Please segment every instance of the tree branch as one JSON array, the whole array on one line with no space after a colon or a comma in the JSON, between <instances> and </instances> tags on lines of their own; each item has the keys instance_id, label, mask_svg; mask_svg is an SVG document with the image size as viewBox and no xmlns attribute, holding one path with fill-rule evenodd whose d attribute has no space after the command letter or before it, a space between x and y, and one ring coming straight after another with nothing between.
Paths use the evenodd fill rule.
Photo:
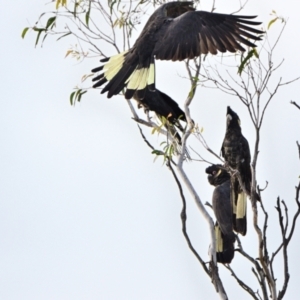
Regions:
<instances>
[{"instance_id":1,"label":"tree branch","mask_svg":"<svg viewBox=\"0 0 300 300\"><path fill-rule=\"evenodd\" d=\"M294 101L290 101L291 104L294 105L299 109L300 109L300 106Z\"/></svg>"},{"instance_id":2,"label":"tree branch","mask_svg":"<svg viewBox=\"0 0 300 300\"><path fill-rule=\"evenodd\" d=\"M172 167L170 160L167 161L167 166L171 172L173 176L178 187L179 191L182 201L182 210L180 215L182 223L182 231L185 238L187 242L189 248L196 257L199 262L202 266L207 275L211 277L211 273L207 267L205 262L202 259L193 246L188 235L187 230L186 222L187 218L186 211L186 202L182 187L180 182L173 168Z\"/></svg>"},{"instance_id":3,"label":"tree branch","mask_svg":"<svg viewBox=\"0 0 300 300\"><path fill-rule=\"evenodd\" d=\"M246 284L240 279L237 276L233 270L228 263L227 265L223 265L231 272L231 274L236 280L241 287L252 296L253 299L258 300L259 300L258 296L257 298L254 291Z\"/></svg>"}]
</instances>

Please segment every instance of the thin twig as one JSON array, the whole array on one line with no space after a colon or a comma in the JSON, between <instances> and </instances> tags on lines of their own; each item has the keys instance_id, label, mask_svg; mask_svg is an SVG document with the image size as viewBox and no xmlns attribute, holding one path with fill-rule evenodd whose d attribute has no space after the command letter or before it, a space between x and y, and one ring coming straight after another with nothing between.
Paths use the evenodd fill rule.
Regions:
<instances>
[{"instance_id":1,"label":"thin twig","mask_svg":"<svg viewBox=\"0 0 300 300\"><path fill-rule=\"evenodd\" d=\"M192 244L188 235L187 231L186 222L187 218L186 211L186 202L182 187L180 182L169 160L168 160L166 165L167 165L173 176L178 187L179 191L182 201L182 210L180 215L182 223L182 231L185 238L187 242L189 248L196 257L199 262L202 266L205 272L211 277L211 274L205 263L195 249Z\"/></svg>"},{"instance_id":2,"label":"thin twig","mask_svg":"<svg viewBox=\"0 0 300 300\"><path fill-rule=\"evenodd\" d=\"M258 300L259 300L258 296L257 298L254 291L246 284L240 279L237 276L229 264L228 265L224 265L231 273L231 274L236 280L241 287L253 297L253 299Z\"/></svg>"},{"instance_id":3,"label":"thin twig","mask_svg":"<svg viewBox=\"0 0 300 300\"><path fill-rule=\"evenodd\" d=\"M294 101L290 101L291 104L294 105L299 109L300 109L300 106Z\"/></svg>"}]
</instances>

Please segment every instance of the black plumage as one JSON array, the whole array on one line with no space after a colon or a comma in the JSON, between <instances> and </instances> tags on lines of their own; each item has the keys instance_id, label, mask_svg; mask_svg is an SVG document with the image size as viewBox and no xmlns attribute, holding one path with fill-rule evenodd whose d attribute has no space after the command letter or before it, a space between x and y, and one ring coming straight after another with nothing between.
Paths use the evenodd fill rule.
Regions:
<instances>
[{"instance_id":1,"label":"black plumage","mask_svg":"<svg viewBox=\"0 0 300 300\"><path fill-rule=\"evenodd\" d=\"M242 183L244 187L244 190L239 182L237 174L233 174L231 181L231 186L234 220L234 230L245 236L247 229L246 213L247 201L247 195L251 196L251 182L252 178L250 162L251 162L251 156L248 142L242 134L239 116L228 106L227 109L226 125L227 123L226 131L221 150L222 156L224 157L226 165L233 169L238 171Z\"/></svg>"},{"instance_id":2,"label":"black plumage","mask_svg":"<svg viewBox=\"0 0 300 300\"><path fill-rule=\"evenodd\" d=\"M251 39L256 41L261 39L256 35L264 32L251 27L262 24L259 22L250 21L256 16L240 16L214 13L203 11L195 11L192 1L184 1L182 2L171 2L161 5L150 17L140 35L131 49L117 55L99 60L105 64L92 70L92 72L104 71L93 79L95 88L100 86L107 82L106 86L102 89L101 93L108 92L107 97L109 98L116 95L126 87L125 98L130 100L136 92L139 99L144 98L146 89L155 90L155 67L154 58L164 60L180 61L186 59L191 59L202 54L224 52L246 51L241 44L251 47L256 45L248 40Z\"/></svg>"},{"instance_id":3,"label":"black plumage","mask_svg":"<svg viewBox=\"0 0 300 300\"><path fill-rule=\"evenodd\" d=\"M146 90L145 95L143 99L139 99L135 92L133 97L138 103L139 107L143 106L146 111L149 110L154 111L158 117L167 129L177 140L181 145L181 138L179 134L176 129L176 128L181 131L185 131L179 121L180 120L186 122L185 113L181 109L176 101L175 101L170 97L166 94L157 89L153 91Z\"/></svg>"},{"instance_id":4,"label":"black plumage","mask_svg":"<svg viewBox=\"0 0 300 300\"><path fill-rule=\"evenodd\" d=\"M230 176L224 168L220 165L212 165L205 170L208 175L208 180L211 185L215 186L212 199L212 205L215 216L217 220L215 225L216 243L216 249L217 261L221 263L230 263L234 256L234 249L235 235L233 231L233 219L231 199L230 190Z\"/></svg>"}]
</instances>

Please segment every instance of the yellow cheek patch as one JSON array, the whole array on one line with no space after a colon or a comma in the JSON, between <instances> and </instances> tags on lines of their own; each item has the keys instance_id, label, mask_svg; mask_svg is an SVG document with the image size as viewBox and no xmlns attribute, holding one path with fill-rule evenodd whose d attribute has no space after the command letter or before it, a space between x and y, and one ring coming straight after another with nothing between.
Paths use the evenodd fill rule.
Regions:
<instances>
[{"instance_id":1,"label":"yellow cheek patch","mask_svg":"<svg viewBox=\"0 0 300 300\"><path fill-rule=\"evenodd\" d=\"M221 169L217 172L216 177L220 175L222 171L222 169Z\"/></svg>"}]
</instances>

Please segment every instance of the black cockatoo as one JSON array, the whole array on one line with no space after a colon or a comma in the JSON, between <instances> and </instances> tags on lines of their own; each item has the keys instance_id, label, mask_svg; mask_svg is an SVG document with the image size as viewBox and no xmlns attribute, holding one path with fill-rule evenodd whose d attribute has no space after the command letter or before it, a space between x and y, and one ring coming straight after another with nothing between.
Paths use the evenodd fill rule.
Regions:
<instances>
[{"instance_id":1,"label":"black cockatoo","mask_svg":"<svg viewBox=\"0 0 300 300\"><path fill-rule=\"evenodd\" d=\"M147 110L154 111L158 116L163 117L173 124L176 124L178 120L186 121L185 113L179 106L177 102L172 99L171 97L157 89L154 92L147 90L143 99L139 99L135 93L133 98L142 106Z\"/></svg>"},{"instance_id":2,"label":"black cockatoo","mask_svg":"<svg viewBox=\"0 0 300 300\"><path fill-rule=\"evenodd\" d=\"M186 122L185 113L181 109L176 101L175 101L170 97L166 94L157 89L153 91L146 90L145 95L143 99L139 99L135 92L133 97L138 103L139 107L143 106L146 111L149 110L154 111L158 117L165 126L172 136L176 138L180 145L181 143L181 138L175 127L177 127L180 131L184 130L182 126L179 121L180 120Z\"/></svg>"},{"instance_id":3,"label":"black cockatoo","mask_svg":"<svg viewBox=\"0 0 300 300\"><path fill-rule=\"evenodd\" d=\"M251 184L252 176L250 163L251 161L251 156L248 142L242 134L240 123L240 120L237 114L228 106L227 108L226 125L226 131L221 150L221 153L225 160L226 165L233 169L238 171L246 193L244 191L240 184L237 176L233 175L231 179L231 186L233 210L235 223L234 224L234 230L245 236L247 229L246 215L247 201L247 195L251 196Z\"/></svg>"},{"instance_id":4,"label":"black cockatoo","mask_svg":"<svg viewBox=\"0 0 300 300\"><path fill-rule=\"evenodd\" d=\"M248 40L251 39L256 41L261 39L257 34L262 34L262 31L250 27L262 24L261 23L252 21L256 16L244 16L221 14L202 11L195 11L192 1L169 2L162 5L152 14L132 48L122 53L99 60L105 64L92 70L92 72L104 71L93 79L95 88L100 86L107 82L106 86L102 89L101 93L107 92L108 98L118 94L126 86L125 99L131 99L135 93L140 100L144 98L146 89L155 90L155 64L154 59L180 61L193 58L207 53L216 54L219 52L227 52L245 51L241 44L252 47L256 45Z\"/></svg>"},{"instance_id":5,"label":"black cockatoo","mask_svg":"<svg viewBox=\"0 0 300 300\"><path fill-rule=\"evenodd\" d=\"M211 185L215 186L212 199L212 205L214 213L216 217L217 221L215 225L216 243L216 248L217 262L224 263L230 263L234 256L234 249L235 235L233 232L233 219L230 189L230 176L228 172L220 165L212 165L205 170L208 175L208 180Z\"/></svg>"}]
</instances>

